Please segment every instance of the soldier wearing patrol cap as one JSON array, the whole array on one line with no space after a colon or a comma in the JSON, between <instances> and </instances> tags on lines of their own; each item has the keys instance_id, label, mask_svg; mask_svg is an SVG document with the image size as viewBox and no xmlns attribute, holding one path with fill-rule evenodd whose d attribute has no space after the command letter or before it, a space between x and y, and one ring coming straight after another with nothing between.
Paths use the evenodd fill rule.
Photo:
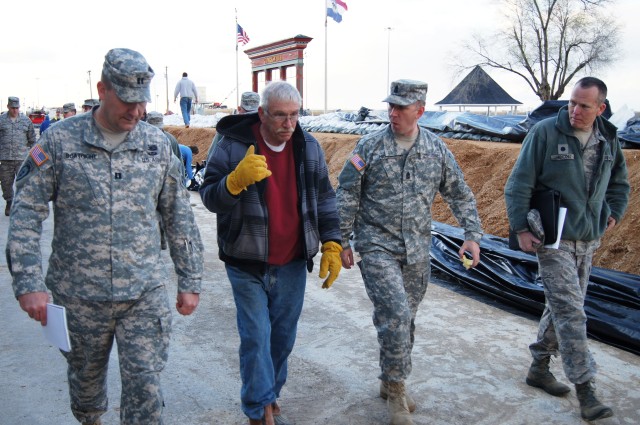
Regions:
<instances>
[{"instance_id":1,"label":"soldier wearing patrol cap","mask_svg":"<svg viewBox=\"0 0 640 425\"><path fill-rule=\"evenodd\" d=\"M431 209L435 196L439 192L464 230L466 239L458 253L462 260L466 250L472 256L472 268L479 263L482 231L474 197L452 154L441 139L417 124L425 109L427 83L411 80L400 80L392 82L390 93L384 101L388 103L389 124L386 128L361 138L340 173L337 197L343 248L341 255L344 268L352 268L354 257L349 236L354 235L354 248L361 256L360 269L367 292L374 306L373 321L376 327L380 346L380 396L387 399L391 424L413 424L410 414L416 407L414 399L407 393L405 383L411 372L411 353L414 339L415 319L418 308L426 292L430 274L429 252L431 235Z\"/></svg>"},{"instance_id":2,"label":"soldier wearing patrol cap","mask_svg":"<svg viewBox=\"0 0 640 425\"><path fill-rule=\"evenodd\" d=\"M101 78L97 86L102 105L92 114L81 114L51 126L29 153L16 178L16 194L8 238L7 249L15 296L29 316L45 325L49 289L55 303L66 307L72 350L66 354L71 407L74 416L83 424L100 424L100 417L107 409L107 369L114 338L117 343L122 387L120 406L120 424L161 424L164 403L160 386L160 374L166 364L171 324L171 310L165 287L166 272L161 250L158 214L162 219L178 280L177 311L186 316L198 306L203 264L202 244L189 201L189 196L181 181L180 161L172 154L170 144L161 130L140 120L150 98L149 85L154 73L142 54L128 49L113 49L106 54ZM56 218L49 266L45 278L42 271L40 246L41 223L48 215L50 201Z\"/></svg>"},{"instance_id":3,"label":"soldier wearing patrol cap","mask_svg":"<svg viewBox=\"0 0 640 425\"><path fill-rule=\"evenodd\" d=\"M19 111L20 106L19 97L8 96L8 112L0 114L0 184L6 204L5 209L5 215L9 216L14 195L13 188L14 179L29 149L35 143L36 139L34 126L31 120L24 114Z\"/></svg>"},{"instance_id":4,"label":"soldier wearing patrol cap","mask_svg":"<svg viewBox=\"0 0 640 425\"><path fill-rule=\"evenodd\" d=\"M258 93L249 91L251 92L243 92L241 96L241 102L237 109L237 114L243 114L248 113L257 112L258 108L260 104L260 96ZM208 158L215 145L218 143L222 136L220 133L216 132L208 151L207 158Z\"/></svg>"},{"instance_id":5,"label":"soldier wearing patrol cap","mask_svg":"<svg viewBox=\"0 0 640 425\"><path fill-rule=\"evenodd\" d=\"M75 103L70 102L72 103L67 103L63 105L63 116L65 119L74 116L77 112L75 104Z\"/></svg>"},{"instance_id":6,"label":"soldier wearing patrol cap","mask_svg":"<svg viewBox=\"0 0 640 425\"><path fill-rule=\"evenodd\" d=\"M84 103L82 105L82 109L83 113L86 112L90 111L94 106L99 105L99 100L95 99L85 99Z\"/></svg>"}]
</instances>

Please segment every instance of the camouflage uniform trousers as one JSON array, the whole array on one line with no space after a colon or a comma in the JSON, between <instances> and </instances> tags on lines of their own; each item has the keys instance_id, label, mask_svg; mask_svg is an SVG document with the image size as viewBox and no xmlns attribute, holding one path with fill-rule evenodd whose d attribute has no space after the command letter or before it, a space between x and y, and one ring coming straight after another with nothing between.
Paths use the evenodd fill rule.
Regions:
<instances>
[{"instance_id":1,"label":"camouflage uniform trousers","mask_svg":"<svg viewBox=\"0 0 640 425\"><path fill-rule=\"evenodd\" d=\"M114 338L117 342L122 388L120 404L120 420L122 425L141 424L162 424L162 412L164 404L160 384L160 374L167 361L171 324L171 313L165 287L158 287L148 292L138 300L119 302L99 302L76 299L54 294L54 301L66 307L72 352L62 354L67 358L69 388L72 412L78 421L92 423L107 411L107 369Z\"/></svg>"},{"instance_id":2,"label":"camouflage uniform trousers","mask_svg":"<svg viewBox=\"0 0 640 425\"><path fill-rule=\"evenodd\" d=\"M395 382L405 380L410 375L412 367L411 354L414 342L415 319L418 308L426 292L430 274L430 263L426 262L408 265L392 255L383 251L360 252L362 260L359 264L367 293L374 306L373 317L373 323L376 328L380 347L380 365L382 373L378 376L381 380Z\"/></svg>"},{"instance_id":3,"label":"camouflage uniform trousers","mask_svg":"<svg viewBox=\"0 0 640 425\"><path fill-rule=\"evenodd\" d=\"M2 160L0 163L0 185L3 193L3 197L8 204L12 202L14 195L13 185L15 177L22 164L23 161L19 160Z\"/></svg>"},{"instance_id":4,"label":"camouflage uniform trousers","mask_svg":"<svg viewBox=\"0 0 640 425\"><path fill-rule=\"evenodd\" d=\"M540 321L537 339L529 348L534 359L539 359L560 353L566 377L573 383L585 383L596 375L596 365L588 346L586 322L587 318L584 309L584 302L587 290L589 276L591 271L593 254L599 245L599 241L568 241L562 240L559 249L540 248L537 252L540 273L544 289L546 304Z\"/></svg>"}]
</instances>

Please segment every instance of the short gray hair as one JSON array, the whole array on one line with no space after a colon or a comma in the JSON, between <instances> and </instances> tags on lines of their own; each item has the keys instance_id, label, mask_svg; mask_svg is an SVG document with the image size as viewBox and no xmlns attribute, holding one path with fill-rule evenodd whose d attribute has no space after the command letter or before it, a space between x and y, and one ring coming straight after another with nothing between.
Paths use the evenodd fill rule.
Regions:
<instances>
[{"instance_id":1,"label":"short gray hair","mask_svg":"<svg viewBox=\"0 0 640 425\"><path fill-rule=\"evenodd\" d=\"M267 84L262 93L260 106L268 112L269 103L272 101L293 101L297 103L299 108L302 106L302 99L297 89L289 83L284 81L278 81L276 82L271 82Z\"/></svg>"}]
</instances>

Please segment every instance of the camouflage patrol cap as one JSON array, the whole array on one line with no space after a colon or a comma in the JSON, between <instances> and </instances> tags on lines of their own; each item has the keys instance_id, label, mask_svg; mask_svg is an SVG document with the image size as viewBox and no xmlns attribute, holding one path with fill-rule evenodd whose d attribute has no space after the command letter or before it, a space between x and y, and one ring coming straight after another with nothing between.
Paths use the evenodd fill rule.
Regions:
<instances>
[{"instance_id":1,"label":"camouflage patrol cap","mask_svg":"<svg viewBox=\"0 0 640 425\"><path fill-rule=\"evenodd\" d=\"M258 109L260 101L260 97L258 93L252 92L243 92L241 98L241 107L247 112L254 112Z\"/></svg>"},{"instance_id":2,"label":"camouflage patrol cap","mask_svg":"<svg viewBox=\"0 0 640 425\"><path fill-rule=\"evenodd\" d=\"M9 96L8 99L8 107L13 108L18 108L20 107L19 98L14 96Z\"/></svg>"},{"instance_id":3,"label":"camouflage patrol cap","mask_svg":"<svg viewBox=\"0 0 640 425\"><path fill-rule=\"evenodd\" d=\"M154 111L147 113L147 118L146 122L159 128L163 128L164 124L163 123L163 117L162 113Z\"/></svg>"},{"instance_id":4,"label":"camouflage patrol cap","mask_svg":"<svg viewBox=\"0 0 640 425\"><path fill-rule=\"evenodd\" d=\"M67 113L72 111L76 111L76 107L74 103L67 103L63 105L63 113Z\"/></svg>"},{"instance_id":5,"label":"camouflage patrol cap","mask_svg":"<svg viewBox=\"0 0 640 425\"><path fill-rule=\"evenodd\" d=\"M119 99L126 103L151 102L150 87L150 83L154 73L144 57L138 52L124 48L117 48L109 51L105 56L102 73L111 83Z\"/></svg>"},{"instance_id":6,"label":"camouflage patrol cap","mask_svg":"<svg viewBox=\"0 0 640 425\"><path fill-rule=\"evenodd\" d=\"M419 101L425 102L428 85L424 82L413 80L403 79L392 82L390 88L390 94L382 101L397 105L406 106Z\"/></svg>"},{"instance_id":7,"label":"camouflage patrol cap","mask_svg":"<svg viewBox=\"0 0 640 425\"><path fill-rule=\"evenodd\" d=\"M95 99L85 99L83 105L82 103L82 107L88 106L86 107L92 107L98 105L99 105L99 100Z\"/></svg>"}]
</instances>

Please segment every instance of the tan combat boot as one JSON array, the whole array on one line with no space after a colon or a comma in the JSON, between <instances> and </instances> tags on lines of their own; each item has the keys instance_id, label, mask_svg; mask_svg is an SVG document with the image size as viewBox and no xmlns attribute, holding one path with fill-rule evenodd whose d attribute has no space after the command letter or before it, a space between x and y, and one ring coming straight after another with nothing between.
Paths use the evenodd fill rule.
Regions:
<instances>
[{"instance_id":1,"label":"tan combat boot","mask_svg":"<svg viewBox=\"0 0 640 425\"><path fill-rule=\"evenodd\" d=\"M416 405L415 401L408 392L405 385L405 397L409 411L409 412L413 413L416 409ZM380 380L380 388L379 392L382 399L387 400L388 398L388 382Z\"/></svg>"},{"instance_id":2,"label":"tan combat boot","mask_svg":"<svg viewBox=\"0 0 640 425\"><path fill-rule=\"evenodd\" d=\"M606 418L613 416L613 412L611 408L601 403L595 396L595 383L591 380L582 384L575 384L577 395L580 405L581 415L584 420L591 421Z\"/></svg>"},{"instance_id":3,"label":"tan combat boot","mask_svg":"<svg viewBox=\"0 0 640 425\"><path fill-rule=\"evenodd\" d=\"M388 394L387 404L390 417L390 425L415 425L411 418L406 399L405 388L404 381L399 382L388 382L387 386Z\"/></svg>"},{"instance_id":4,"label":"tan combat boot","mask_svg":"<svg viewBox=\"0 0 640 425\"><path fill-rule=\"evenodd\" d=\"M554 396L561 397L570 392L570 387L556 380L553 374L549 371L550 356L539 360L538 359L534 359L531 365L526 378L526 383L533 387L540 388L549 394Z\"/></svg>"}]
</instances>

